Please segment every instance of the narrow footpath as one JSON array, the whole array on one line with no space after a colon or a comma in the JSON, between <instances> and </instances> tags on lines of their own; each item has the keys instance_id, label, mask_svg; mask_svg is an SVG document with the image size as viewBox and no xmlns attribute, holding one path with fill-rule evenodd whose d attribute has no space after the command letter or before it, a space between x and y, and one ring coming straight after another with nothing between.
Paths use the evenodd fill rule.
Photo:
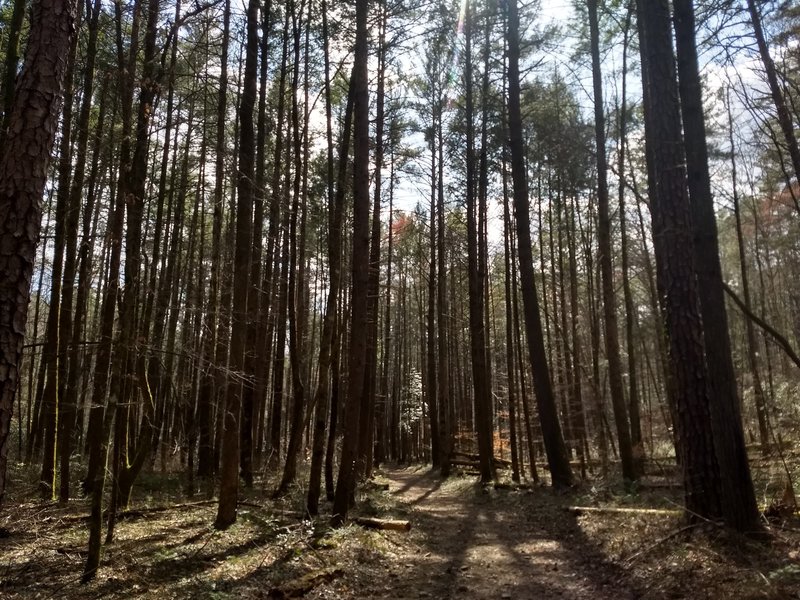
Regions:
<instances>
[{"instance_id":1,"label":"narrow footpath","mask_svg":"<svg viewBox=\"0 0 800 600\"><path fill-rule=\"evenodd\" d=\"M442 482L427 471L395 469L383 473L390 482L389 493L403 505L407 505L412 528L407 544L397 545L397 554L387 578L378 577L366 587L374 598L535 599L566 598L570 599L619 600L637 597L624 586L624 574L594 549L572 516L562 509L568 502L548 489L507 491L481 488L463 480Z\"/></svg>"}]
</instances>

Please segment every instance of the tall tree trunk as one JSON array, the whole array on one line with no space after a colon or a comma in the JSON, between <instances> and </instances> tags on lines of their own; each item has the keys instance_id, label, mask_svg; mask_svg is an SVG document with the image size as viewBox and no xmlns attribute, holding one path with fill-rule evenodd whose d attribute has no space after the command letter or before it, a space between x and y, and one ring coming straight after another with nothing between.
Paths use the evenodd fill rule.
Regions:
<instances>
[{"instance_id":1,"label":"tall tree trunk","mask_svg":"<svg viewBox=\"0 0 800 600\"><path fill-rule=\"evenodd\" d=\"M431 179L429 225L429 247L430 257L428 268L427 288L426 339L427 378L426 393L428 400L431 436L431 460L433 470L440 469L441 465L440 427L439 416L440 418L438 386L440 379L437 369L436 321L437 285L437 234L436 205L438 184L436 136L431 132L429 143L431 154Z\"/></svg>"},{"instance_id":2,"label":"tall tree trunk","mask_svg":"<svg viewBox=\"0 0 800 600\"><path fill-rule=\"evenodd\" d=\"M129 166L123 162L120 182L126 205L127 225L125 235L124 289L120 309L120 330L117 344L120 348L120 359L112 364L111 394L120 399L121 415L117 415L113 465L114 481L109 509L107 541L112 541L117 507L128 505L133 484L149 455L157 425L152 394L147 382L145 354L140 350L139 339L145 325L141 319L142 262L143 230L151 119L156 107L164 72L158 65L157 39L161 0L152 0L148 5L133 154ZM137 413L132 409L138 395L143 399L141 422L131 458L126 430L135 430ZM167 39L167 44L178 41L172 37L177 33L176 24ZM180 0L176 4L176 14L180 14Z\"/></svg>"},{"instance_id":3,"label":"tall tree trunk","mask_svg":"<svg viewBox=\"0 0 800 600\"><path fill-rule=\"evenodd\" d=\"M618 112L618 173L619 177L618 198L620 222L621 263L624 305L625 309L625 328L628 362L628 371L629 389L628 402L633 459L637 473L641 473L644 456L640 418L640 404L634 333L637 321L631 286L631 282L625 193L625 168L627 125L627 66L630 26L634 8L631 2L628 7L624 24L622 65L621 102Z\"/></svg>"},{"instance_id":4,"label":"tall tree trunk","mask_svg":"<svg viewBox=\"0 0 800 600\"><path fill-rule=\"evenodd\" d=\"M271 2L267 2L263 9L264 14L259 24L262 28L263 38L258 47L261 53L261 62L259 74L259 102L256 139L254 145L253 206L249 268L250 270L247 303L247 328L244 359L244 374L247 382L242 388L240 431L240 473L246 487L250 488L253 484L254 436L257 424L256 409L261 403L261 398L256 398L256 392L259 388L260 371L259 364L263 359L258 341L261 321L264 315L261 309L262 300L265 296L261 287L264 208L264 192L262 188L264 177L264 162L266 126L264 114L265 110L266 80ZM266 262L271 258L267 255Z\"/></svg>"},{"instance_id":5,"label":"tall tree trunk","mask_svg":"<svg viewBox=\"0 0 800 600\"><path fill-rule=\"evenodd\" d=\"M252 217L255 170L255 131L253 119L257 92L258 40L258 0L249 0L246 16L247 38L246 44L244 86L241 104L239 110L239 161L238 194L236 212L236 240L234 254L234 275L232 322L229 362L231 371L242 373L245 367L245 345L247 334L247 306L250 270ZM226 394L219 503L214 526L218 529L226 529L236 521L239 482L240 428L242 382L231 380Z\"/></svg>"},{"instance_id":6,"label":"tall tree trunk","mask_svg":"<svg viewBox=\"0 0 800 600\"><path fill-rule=\"evenodd\" d=\"M264 286L268 293L265 303L264 314L266 314L270 300L269 291L276 286L274 266L283 264L282 260L283 254L278 253L279 227L281 220L286 220L288 212L281 217L281 205L285 192L280 189L282 155L284 151L284 119L286 98L285 85L287 73L289 36L291 32L289 25L290 11L286 11L284 22L284 31L278 91L277 123L272 180L272 192L266 266L264 276ZM274 352L281 357L271 357L273 364L273 385L272 394L273 398L270 421L270 443L268 465L272 471L278 468L280 453L280 419L283 408L283 348L279 340ZM283 327L286 312L278 305L276 315L273 319L273 326ZM284 278L280 268L278 268L277 288ZM287 159L287 167L284 171L289 172Z\"/></svg>"},{"instance_id":7,"label":"tall tree trunk","mask_svg":"<svg viewBox=\"0 0 800 600\"><path fill-rule=\"evenodd\" d=\"M359 439L359 454L357 466L357 476L367 478L371 475L373 463L376 382L378 362L378 337L380 277L381 231L380 215L382 188L382 173L384 157L385 99L386 58L388 52L385 41L387 14L385 4L382 0L376 3L379 16L377 50L378 57L377 72L375 135L375 168L373 180L373 199L369 265L368 310L368 324L364 397L369 400L367 411L361 415L361 421Z\"/></svg>"},{"instance_id":8,"label":"tall tree trunk","mask_svg":"<svg viewBox=\"0 0 800 600\"><path fill-rule=\"evenodd\" d=\"M721 516L719 471L715 453L708 394L708 377L705 365L705 351L694 262L692 230L685 164L681 136L681 119L671 35L669 7L667 0L637 0L642 61L644 65L643 84L647 89L645 97L645 130L647 153L653 184L650 196L653 236L660 287L664 292L664 319L669 342L670 359L675 390L679 452L682 465L686 507L690 514L703 518L713 519Z\"/></svg>"},{"instance_id":9,"label":"tall tree trunk","mask_svg":"<svg viewBox=\"0 0 800 600\"><path fill-rule=\"evenodd\" d=\"M94 209L97 195L96 191L100 167L101 143L105 139L103 134L106 126L110 76L105 72L100 90L97 124L93 132L92 149L93 156L87 183L87 191L83 207L82 239L79 254L77 293L75 308L75 315L85 315L88 322L87 305L89 295L94 243L93 242L99 211ZM73 345L71 349L70 366L67 387L68 403L71 395L79 396L77 382L81 374L81 364L80 355L84 352L77 342L82 339L84 330L84 318L76 318L74 322L73 337ZM95 421L95 429L87 428L86 439L101 435L102 417L102 407L89 406L90 419L100 417L100 422ZM89 494L95 474L90 463L87 470L87 478L82 481L82 492ZM90 360L84 356L82 364L89 365ZM99 358L102 338L97 348L97 358ZM109 142L114 140L113 131L109 136ZM88 378L84 378L84 386L88 384ZM92 333L97 335L97 328L93 328ZM112 110L112 123L116 112ZM102 277L97 289L102 287ZM87 325L86 331L91 331ZM95 310L96 315L101 311ZM86 396L83 392L81 399Z\"/></svg>"},{"instance_id":10,"label":"tall tree trunk","mask_svg":"<svg viewBox=\"0 0 800 600\"><path fill-rule=\"evenodd\" d=\"M623 478L627 481L635 481L639 477L634 460L622 378L622 365L620 355L612 259L611 226L607 172L605 121L603 102L602 79L599 44L599 31L597 11L597 0L587 0L591 37L591 47L593 79L598 197L598 242L602 281L603 312L605 328L605 342L608 365L608 378L618 438Z\"/></svg>"},{"instance_id":11,"label":"tall tree trunk","mask_svg":"<svg viewBox=\"0 0 800 600\"><path fill-rule=\"evenodd\" d=\"M280 462L280 456L283 436L281 435L284 417L284 406L289 406L285 401L285 353L287 332L286 325L288 310L289 277L290 255L290 228L291 212L289 204L291 189L290 183L291 169L285 169L284 176L284 201L286 205L282 218L283 234L280 251L280 265L277 282L278 294L278 301L275 317L275 326L277 330L273 361L273 399L271 415L270 448L269 468L276 471ZM291 145L288 144L285 153L286 165L290 164L291 156Z\"/></svg>"},{"instance_id":12,"label":"tall tree trunk","mask_svg":"<svg viewBox=\"0 0 800 600\"><path fill-rule=\"evenodd\" d=\"M735 219L742 292L745 307L752 312L752 306L746 255L745 242L743 233L738 186L736 151L734 140L732 112L728 90L727 101L730 151L731 155L732 198ZM745 323L748 361L752 376L762 455L767 456L770 451L766 399L759 370L757 350L758 344L755 334L752 319L746 318Z\"/></svg>"},{"instance_id":13,"label":"tall tree trunk","mask_svg":"<svg viewBox=\"0 0 800 600\"><path fill-rule=\"evenodd\" d=\"M122 237L124 230L125 198L122 192L122 182L117 180L107 230L110 248L107 264L107 278L100 311L100 337L95 364L95 373L88 434L89 463L85 487L91 490L91 511L90 515L88 553L82 581L86 583L95 577L100 559L103 509L102 502L106 476L110 431L117 412L118 396L108 394L111 375L111 366L120 354L113 344L115 316L119 297ZM120 4L115 6L117 58L119 71L128 75L121 79L121 117L122 141L120 145L120 164L128 165L130 161L131 127L132 120L134 60L138 47L138 34L141 6L138 1L134 6L131 30L131 46L127 62L125 57L122 39L122 17ZM101 272L106 272L106 264Z\"/></svg>"},{"instance_id":14,"label":"tall tree trunk","mask_svg":"<svg viewBox=\"0 0 800 600\"><path fill-rule=\"evenodd\" d=\"M394 252L394 197L396 170L395 161L395 144L390 146L390 156L389 163L390 167L388 209L388 231L387 254L386 287L386 299L384 313L384 320L382 358L380 390L377 400L376 415L377 427L376 431L377 439L375 450L375 458L376 464L382 464L387 458L387 450L392 432L387 430L390 426L392 410L391 376L392 352L393 354L392 333L395 327L392 317L393 299L392 295L394 276L393 265L395 257ZM393 113L390 130L394 130L397 123L397 114Z\"/></svg>"},{"instance_id":15,"label":"tall tree trunk","mask_svg":"<svg viewBox=\"0 0 800 600\"><path fill-rule=\"evenodd\" d=\"M3 241L0 256L0 380L0 501L5 493L9 434L15 395L17 391L34 258L41 225L42 199L51 151L55 137L69 52L76 29L77 1L36 0L33 5L31 24L25 61L17 82L14 99L11 105L3 156L0 162L0 195L3 199L3 209L0 213L0 235Z\"/></svg>"},{"instance_id":16,"label":"tall tree trunk","mask_svg":"<svg viewBox=\"0 0 800 600\"><path fill-rule=\"evenodd\" d=\"M510 438L512 475L512 481L520 482L520 468L517 448L516 427L517 416L516 411L516 367L514 359L515 355L513 329L514 325L512 299L512 279L511 269L516 267L511 254L511 237L510 196L508 188L507 159L506 151L504 147L502 167L504 242L504 272L505 334L505 351L507 378Z\"/></svg>"},{"instance_id":17,"label":"tall tree trunk","mask_svg":"<svg viewBox=\"0 0 800 600\"><path fill-rule=\"evenodd\" d=\"M689 194L693 230L694 256L708 371L710 411L714 437L714 447L720 471L723 516L730 526L740 531L754 531L762 529L749 467L727 320L715 214L710 182L701 86L695 37L695 21L692 0L673 0L679 82L680 104L683 119Z\"/></svg>"},{"instance_id":18,"label":"tall tree trunk","mask_svg":"<svg viewBox=\"0 0 800 600\"><path fill-rule=\"evenodd\" d=\"M339 525L345 521L355 489L355 462L358 454L360 417L368 407L369 399L363 397L363 384L366 364L367 326L367 298L369 274L369 115L367 20L369 4L368 0L356 0L356 36L353 74L351 81L354 97L354 121L353 242L351 268L352 272L352 295L350 313L350 337L348 367L348 389L345 419L345 430L334 501L332 524Z\"/></svg>"},{"instance_id":19,"label":"tall tree trunk","mask_svg":"<svg viewBox=\"0 0 800 600\"><path fill-rule=\"evenodd\" d=\"M341 268L342 223L344 214L344 201L353 107L353 95L349 92L345 112L344 127L341 138L338 168L338 179L334 181L334 153L332 129L332 117L327 9L327 1L323 0L321 8L323 23L323 35L325 70L325 96L327 152L328 242L329 279L328 294L321 334L317 385L313 401L316 411L313 438L312 457L306 506L309 515L316 515L319 511L319 499L325 441L325 432L332 378L339 375L335 373L331 374L334 350L338 343L337 318L342 277Z\"/></svg>"},{"instance_id":20,"label":"tall tree trunk","mask_svg":"<svg viewBox=\"0 0 800 600\"><path fill-rule=\"evenodd\" d=\"M78 250L77 246L80 210L86 166L91 112L95 77L94 73L97 50L98 26L101 7L100 0L95 0L88 18L88 36L83 84L83 98L77 125L78 138L75 150L76 161L70 186L66 218L65 260L64 264L61 306L61 319L59 327L61 332L59 352L63 369L59 376L63 389L61 393L63 412L59 424L58 441L60 461L59 499L64 503L69 499L70 477L70 461L74 431L77 417L78 387L80 372L78 367L79 353L78 347L81 342L84 300L79 291L77 303L73 309L73 300L76 272L78 264ZM89 208L85 213L84 236L86 236L93 209Z\"/></svg>"},{"instance_id":21,"label":"tall tree trunk","mask_svg":"<svg viewBox=\"0 0 800 600\"><path fill-rule=\"evenodd\" d=\"M579 331L580 318L579 313L580 309L578 299L579 293L577 253L577 237L576 214L578 210L577 200L573 195L567 223L568 238L567 242L568 250L570 289L570 327L572 344L570 353L571 359L569 366L572 372L572 378L570 394L570 411L573 417L581 461L582 477L586 478L586 465L588 457L588 451L583 448L588 448L586 420L583 405L583 392L582 388L583 366L582 360L583 348Z\"/></svg>"},{"instance_id":22,"label":"tall tree trunk","mask_svg":"<svg viewBox=\"0 0 800 600\"><path fill-rule=\"evenodd\" d=\"M450 376L451 363L450 354L450 306L448 292L445 238L444 173L443 111L445 99L442 97L437 100L436 111L435 133L437 141L438 160L436 216L437 220L437 240L436 244L437 272L437 307L438 379L437 388L438 396L440 443L440 471L443 478L449 476L454 434L456 429L454 403L451 393ZM389 263L389 281L391 284L391 256L392 252L391 219L390 214ZM388 348L390 327L387 323L386 347ZM391 294L387 292L387 321L389 318L389 298Z\"/></svg>"},{"instance_id":23,"label":"tall tree trunk","mask_svg":"<svg viewBox=\"0 0 800 600\"><path fill-rule=\"evenodd\" d=\"M516 264L516 242L514 230L511 226L512 216L510 212L509 217L510 224L507 230L511 235L509 240L511 256L510 265L512 284L512 301L514 336L514 343L516 358L516 367L519 373L520 391L525 429L525 435L532 481L538 483L540 479L536 463L536 454L534 438L534 431L529 400L527 391L525 362L523 358L524 350L521 340L521 332L518 290L519 289Z\"/></svg>"},{"instance_id":24,"label":"tall tree trunk","mask_svg":"<svg viewBox=\"0 0 800 600\"><path fill-rule=\"evenodd\" d=\"M518 253L527 342L544 442L553 485L557 487L571 486L573 478L559 420L548 369L536 290L533 266L527 181L522 134L519 63L520 52L519 33L519 18L516 0L508 0L508 80L509 84L508 99L509 131L515 219L517 224Z\"/></svg>"},{"instance_id":25,"label":"tall tree trunk","mask_svg":"<svg viewBox=\"0 0 800 600\"><path fill-rule=\"evenodd\" d=\"M261 260L251 266L255 283L260 276L260 284L253 286L254 297L253 306L247 305L254 319L248 334L248 346L253 347L246 357L253 363L248 369L253 379L252 388L245 388L246 394L252 394L254 422L251 427L254 437L252 446L253 470L260 469L263 455L267 392L270 362L269 310L271 305L272 270L274 247L272 236L277 230L277 215L274 226L271 218L266 251ZM272 24L272 4L271 0L262 8L261 29L259 88L256 150L256 170L255 183L258 201L254 217L254 236L263 232L263 211L266 198L267 160L267 139L271 124L268 118L267 102L270 44L270 31ZM275 127L276 131L282 131L282 127ZM261 230L255 230L260 224Z\"/></svg>"},{"instance_id":26,"label":"tall tree trunk","mask_svg":"<svg viewBox=\"0 0 800 600\"><path fill-rule=\"evenodd\" d=\"M306 288L303 248L302 242L299 238L303 235L302 227L298 226L301 216L301 194L305 205L305 196L301 187L304 167L303 134L300 125L300 109L297 94L292 94L292 124L294 139L294 167L293 198L290 215L289 239L290 243L290 257L288 287L289 346L292 384L292 412L283 475L275 496L279 496L285 493L296 478L296 467L305 421L305 404L304 359L301 354L304 334L303 301L303 292L300 288ZM294 55L293 89L300 90L300 44L304 1L299 8L293 3Z\"/></svg>"},{"instance_id":27,"label":"tall tree trunk","mask_svg":"<svg viewBox=\"0 0 800 600\"><path fill-rule=\"evenodd\" d=\"M224 174L226 147L228 52L230 40L230 21L231 5L230 0L225 0L223 7L223 16L219 84L216 109L216 128L211 259L208 303L204 317L204 334L201 352L201 380L198 401L198 438L197 475L202 478L209 478L215 470L213 451L213 415L220 396L217 384L219 364L214 362L214 351L218 334L218 318L220 299L220 284L222 263L221 250L225 178Z\"/></svg>"},{"instance_id":28,"label":"tall tree trunk","mask_svg":"<svg viewBox=\"0 0 800 600\"><path fill-rule=\"evenodd\" d=\"M54 499L56 478L55 468L57 459L57 436L60 425L62 407L60 402L63 385L62 375L65 365L65 358L59 351L67 333L61 329L62 319L61 308L64 260L67 232L67 214L72 161L73 84L74 69L78 39L74 36L69 49L67 71L64 84L64 100L56 191L55 231L51 289L44 349L42 360L46 366L44 373L46 380L43 392L43 457L39 485L40 496L44 499ZM80 18L82 4L80 4L78 19Z\"/></svg>"},{"instance_id":29,"label":"tall tree trunk","mask_svg":"<svg viewBox=\"0 0 800 600\"><path fill-rule=\"evenodd\" d=\"M492 439L492 406L486 350L486 332L484 316L484 289L479 264L482 259L480 255L481 246L479 239L482 234L478 226L478 194L475 188L476 181L472 51L472 40L473 4L472 0L467 0L464 16L465 62L466 178L467 242L470 345L472 367L475 411L475 431L477 436L480 461L480 477L482 482L487 482L496 478L493 456Z\"/></svg>"},{"instance_id":30,"label":"tall tree trunk","mask_svg":"<svg viewBox=\"0 0 800 600\"><path fill-rule=\"evenodd\" d=\"M93 393L89 424L89 467L87 475L87 485L91 490L91 507L88 550L82 581L86 583L95 577L100 558L103 510L102 501L106 477L110 430L117 415L117 406L120 400L116 393L109 394L111 379L111 366L123 353L113 343L115 315L119 298L122 239L123 235L126 197L124 193L125 186L121 174L116 184L107 232L110 242L107 282L100 312L100 342L97 352ZM121 78L121 116L122 142L120 146L120 165L129 170L131 158L133 91L135 71L135 58L138 51L138 35L141 12L141 5L138 1L134 4L131 28L131 43L127 59L124 52L122 32L123 28L121 5L115 5L117 65L120 72L128 75Z\"/></svg>"}]
</instances>

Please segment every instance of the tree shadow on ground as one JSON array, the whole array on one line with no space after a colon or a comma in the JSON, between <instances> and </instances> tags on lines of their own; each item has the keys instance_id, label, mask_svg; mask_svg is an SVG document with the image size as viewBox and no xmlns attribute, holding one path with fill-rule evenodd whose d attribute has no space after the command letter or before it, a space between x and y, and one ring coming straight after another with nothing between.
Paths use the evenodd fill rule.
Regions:
<instances>
[{"instance_id":1,"label":"tree shadow on ground","mask_svg":"<svg viewBox=\"0 0 800 600\"><path fill-rule=\"evenodd\" d=\"M607 598L622 599L636 596L625 587L625 574L585 534L574 516L564 510L569 500L548 490L497 492L476 484L464 490L440 492L442 483L437 479L393 473L399 484L396 495L415 507L412 518L417 529L420 551L405 564L396 586L387 591L397 598L412 598L424 593L436 598Z\"/></svg>"}]
</instances>

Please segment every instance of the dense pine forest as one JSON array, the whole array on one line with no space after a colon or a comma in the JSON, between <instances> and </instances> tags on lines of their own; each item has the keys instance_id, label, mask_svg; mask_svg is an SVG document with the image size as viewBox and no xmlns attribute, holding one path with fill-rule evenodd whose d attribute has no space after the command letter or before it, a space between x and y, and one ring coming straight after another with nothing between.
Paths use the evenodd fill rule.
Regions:
<instances>
[{"instance_id":1,"label":"dense pine forest","mask_svg":"<svg viewBox=\"0 0 800 600\"><path fill-rule=\"evenodd\" d=\"M0 597L363 598L800 598L800 403L800 6L788 0L68 0L2 0L0 12Z\"/></svg>"}]
</instances>

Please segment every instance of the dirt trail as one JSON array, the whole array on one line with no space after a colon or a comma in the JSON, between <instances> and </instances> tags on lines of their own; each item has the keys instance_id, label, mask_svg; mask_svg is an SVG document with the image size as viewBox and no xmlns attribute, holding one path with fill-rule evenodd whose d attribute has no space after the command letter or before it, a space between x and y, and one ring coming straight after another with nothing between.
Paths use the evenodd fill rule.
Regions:
<instances>
[{"instance_id":1,"label":"dirt trail","mask_svg":"<svg viewBox=\"0 0 800 600\"><path fill-rule=\"evenodd\" d=\"M618 600L637 597L620 583L624 578L618 567L606 562L583 534L573 517L563 510L567 500L555 496L550 490L522 491L482 490L474 486L440 481L424 471L390 470L384 474L390 481L390 494L410 508L409 515L413 528L407 544L398 545L396 556L387 580L372 582L370 593L375 598L542 599L554 598Z\"/></svg>"}]
</instances>

